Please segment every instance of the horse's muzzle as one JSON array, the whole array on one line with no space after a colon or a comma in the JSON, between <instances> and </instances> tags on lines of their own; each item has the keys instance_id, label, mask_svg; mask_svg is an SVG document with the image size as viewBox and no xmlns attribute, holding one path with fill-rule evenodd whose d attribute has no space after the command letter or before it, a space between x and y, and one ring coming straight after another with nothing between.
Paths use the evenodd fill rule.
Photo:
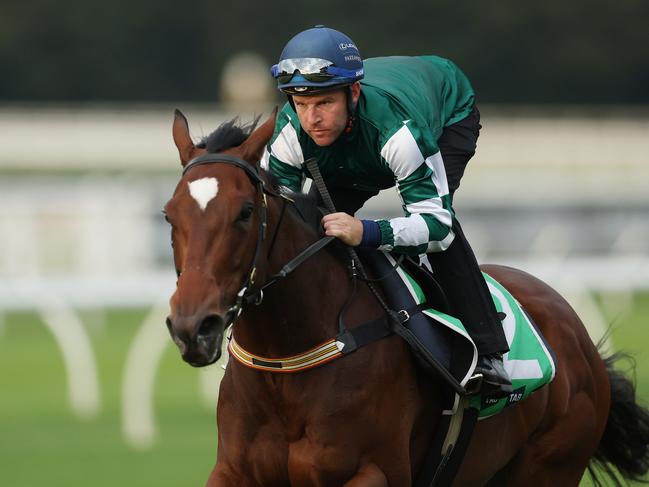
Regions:
<instances>
[{"instance_id":1,"label":"horse's muzzle","mask_svg":"<svg viewBox=\"0 0 649 487\"><path fill-rule=\"evenodd\" d=\"M167 327L174 342L178 347L184 361L195 367L202 367L212 364L220 358L225 324L225 319L219 314L213 313L200 317L179 317L169 316L166 321Z\"/></svg>"}]
</instances>

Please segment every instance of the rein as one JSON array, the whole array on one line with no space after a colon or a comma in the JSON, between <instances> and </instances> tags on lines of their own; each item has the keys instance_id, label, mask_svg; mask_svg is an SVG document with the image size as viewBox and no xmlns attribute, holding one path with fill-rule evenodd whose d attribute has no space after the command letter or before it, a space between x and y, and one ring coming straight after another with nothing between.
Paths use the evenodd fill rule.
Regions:
<instances>
[{"instance_id":1,"label":"rein","mask_svg":"<svg viewBox=\"0 0 649 487\"><path fill-rule=\"evenodd\" d=\"M363 266L361 261L353 247L345 246L351 260L352 268L352 278L360 277L366 284L371 292L387 315L397 323L402 323L408 320L399 317L398 313L391 309L383 299L373 283L381 280L388 276L391 272L395 271L400 263L400 261L397 262L392 270L387 274L377 279L370 279ZM329 211L336 212L335 206L322 176L315 158L311 158L305 161L305 165L311 174L313 181ZM345 329L342 320L344 308L339 317L339 331L342 333ZM354 291L356 290L356 286L354 282ZM350 299L347 304L352 300Z\"/></svg>"},{"instance_id":2,"label":"rein","mask_svg":"<svg viewBox=\"0 0 649 487\"><path fill-rule=\"evenodd\" d=\"M353 352L359 348L396 333L406 340L411 339L412 332L403 326L410 318L411 314L420 312L426 307L427 303L420 304L408 309L394 310L390 309L372 283L384 278L396 269L378 279L369 279L354 249L347 247L351 260L351 277L353 281L353 292L339 313L337 336L323 344L296 356L284 358L269 358L256 356L246 351L231 336L228 348L231 355L242 364L254 369L275 372L298 372L315 367ZM312 244L290 261L276 274L257 290L253 290L257 269L257 264L266 235L267 227L268 207L266 195L283 198L284 206L276 227L268 257L274 245L284 215L285 205L293 200L268 188L265 180L261 178L257 167L240 158L227 154L217 153L203 155L193 159L187 163L183 171L183 176L194 167L207 164L228 164L242 169L256 187L261 196L261 206L258 236L254 256L247 276L237 295L236 301L225 314L229 317L227 326L238 318L246 305L260 305L263 299L263 291L279 280L286 277L305 261L332 242L336 237L324 237ZM361 277L386 313L382 317L362 324L350 330L346 328L343 322L344 313L356 293L356 279ZM314 167L310 172L329 207L333 210L333 204L315 162L310 160L305 162ZM455 390L459 392L465 391L445 369L439 368L443 377L448 376Z\"/></svg>"}]
</instances>

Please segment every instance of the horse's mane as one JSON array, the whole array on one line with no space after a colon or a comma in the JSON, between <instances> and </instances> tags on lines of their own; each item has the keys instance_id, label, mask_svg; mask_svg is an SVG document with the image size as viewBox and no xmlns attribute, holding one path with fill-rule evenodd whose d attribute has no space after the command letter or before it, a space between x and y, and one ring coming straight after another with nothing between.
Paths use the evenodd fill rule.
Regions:
<instances>
[{"instance_id":1,"label":"horse's mane","mask_svg":"<svg viewBox=\"0 0 649 487\"><path fill-rule=\"evenodd\" d=\"M323 234L323 230L320 221L323 215L322 210L316 205L316 199L312 195L301 193L291 193L287 195L295 202L293 206L307 226L322 236Z\"/></svg>"},{"instance_id":2,"label":"horse's mane","mask_svg":"<svg viewBox=\"0 0 649 487\"><path fill-rule=\"evenodd\" d=\"M241 145L248 137L256 127L259 121L261 116L257 116L254 120L246 124L240 122L239 116L234 118L221 124L212 132L201 140L197 145L198 148L204 148L209 153L215 153L220 152L229 148Z\"/></svg>"}]
</instances>

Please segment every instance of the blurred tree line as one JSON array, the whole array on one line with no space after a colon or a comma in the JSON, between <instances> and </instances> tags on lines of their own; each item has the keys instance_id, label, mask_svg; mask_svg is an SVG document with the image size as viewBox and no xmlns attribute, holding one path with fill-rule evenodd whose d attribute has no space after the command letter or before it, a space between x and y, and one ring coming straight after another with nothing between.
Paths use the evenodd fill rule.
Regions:
<instances>
[{"instance_id":1,"label":"blurred tree line","mask_svg":"<svg viewBox=\"0 0 649 487\"><path fill-rule=\"evenodd\" d=\"M649 0L549 0L542 2L522 2L518 0L495 0L488 2L441 0L389 0L321 1L253 0L234 2L211 0L0 0L0 101L160 101L164 100L215 101L222 67L235 54L243 50L257 51L271 64L275 62L285 42L298 31L320 23L344 31L356 41L364 57L383 55L432 53L453 59L470 77L481 101L512 103L551 103L626 104L649 103Z\"/></svg>"}]
</instances>

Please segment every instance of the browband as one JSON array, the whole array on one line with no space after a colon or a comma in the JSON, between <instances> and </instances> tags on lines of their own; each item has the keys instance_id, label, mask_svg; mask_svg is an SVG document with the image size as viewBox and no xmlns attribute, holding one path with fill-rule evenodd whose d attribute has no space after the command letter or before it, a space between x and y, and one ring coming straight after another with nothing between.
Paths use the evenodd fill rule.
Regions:
<instances>
[{"instance_id":1,"label":"browband","mask_svg":"<svg viewBox=\"0 0 649 487\"><path fill-rule=\"evenodd\" d=\"M182 173L183 177L191 168L201 165L213 163L224 163L236 166L244 170L247 174L255 183L263 185L264 182L259 175L257 167L238 157L223 153L209 153L197 157L189 161L185 166Z\"/></svg>"}]
</instances>

